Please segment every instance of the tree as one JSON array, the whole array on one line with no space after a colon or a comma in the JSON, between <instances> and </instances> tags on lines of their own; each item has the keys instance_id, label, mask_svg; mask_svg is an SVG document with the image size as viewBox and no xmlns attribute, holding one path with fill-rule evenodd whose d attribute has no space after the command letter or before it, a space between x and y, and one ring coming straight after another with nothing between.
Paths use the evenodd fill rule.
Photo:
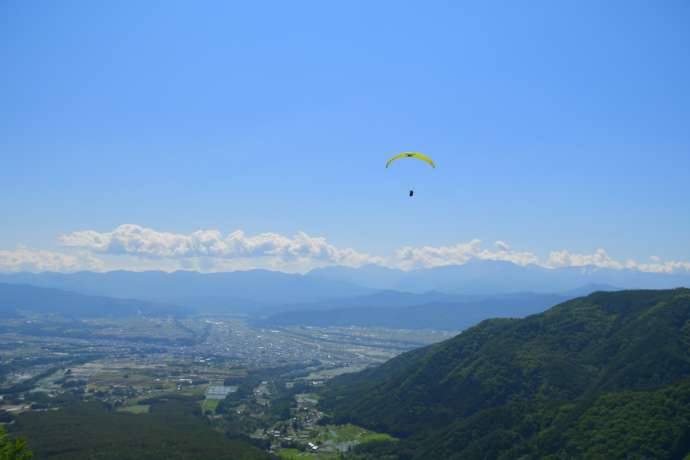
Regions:
<instances>
[{"instance_id":1,"label":"tree","mask_svg":"<svg viewBox=\"0 0 690 460\"><path fill-rule=\"evenodd\" d=\"M23 439L11 439L0 426L0 460L30 460L34 455L28 450L27 442Z\"/></svg>"}]
</instances>

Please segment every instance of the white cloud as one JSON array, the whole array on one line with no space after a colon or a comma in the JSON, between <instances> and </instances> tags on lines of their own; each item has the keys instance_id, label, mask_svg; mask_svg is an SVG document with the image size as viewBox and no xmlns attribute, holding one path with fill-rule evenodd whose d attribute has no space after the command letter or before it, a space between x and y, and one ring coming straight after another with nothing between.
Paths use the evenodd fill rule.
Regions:
<instances>
[{"instance_id":1,"label":"white cloud","mask_svg":"<svg viewBox=\"0 0 690 460\"><path fill-rule=\"evenodd\" d=\"M543 265L550 268L570 267L593 266L601 268L608 268L619 269L626 268L627 265L613 259L607 254L605 250L600 248L596 250L594 254L579 254L571 253L566 250L556 251L551 252L549 257Z\"/></svg>"},{"instance_id":2,"label":"white cloud","mask_svg":"<svg viewBox=\"0 0 690 460\"><path fill-rule=\"evenodd\" d=\"M564 250L552 252L549 258L544 265L551 268L589 266L601 268L622 269L627 269L645 272L668 273L690 271L690 262L678 261L662 261L660 257L656 256L651 256L652 263L643 263L630 259L624 262L616 260L609 256L604 249L599 248L594 254L574 254Z\"/></svg>"},{"instance_id":3,"label":"white cloud","mask_svg":"<svg viewBox=\"0 0 690 460\"><path fill-rule=\"evenodd\" d=\"M475 239L467 243L461 243L456 245L437 247L427 246L416 248L407 246L398 250L396 265L403 269L422 268L450 265L458 265L463 264L473 259L487 260L506 261L521 265L535 264L539 262L538 256L530 252L521 252L511 250L508 244L501 241L502 245L496 252L489 249L483 249L481 240Z\"/></svg>"},{"instance_id":4,"label":"white cloud","mask_svg":"<svg viewBox=\"0 0 690 460\"><path fill-rule=\"evenodd\" d=\"M649 264L641 263L637 263L633 261L633 265L627 265L626 268L631 268L646 272L668 273L685 272L690 272L690 262L680 261L668 261Z\"/></svg>"},{"instance_id":5,"label":"white cloud","mask_svg":"<svg viewBox=\"0 0 690 460\"><path fill-rule=\"evenodd\" d=\"M70 254L41 250L30 249L20 245L16 250L0 250L0 271L5 272L18 272L22 271L39 272L45 271L62 272L71 272L83 270L100 271L104 269L104 265L102 261L86 253Z\"/></svg>"},{"instance_id":6,"label":"white cloud","mask_svg":"<svg viewBox=\"0 0 690 460\"><path fill-rule=\"evenodd\" d=\"M593 254L585 254L573 253L566 250L552 251L545 261L532 252L512 250L510 244L500 240L493 243L497 250L483 248L481 240L475 239L468 242L450 246L435 247L431 246L417 247L403 247L398 251L395 259L388 264L407 270L417 268L426 268L450 265L460 265L474 259L481 260L491 260L511 262L523 266L532 264L547 268L580 267L588 267L618 269L627 269L648 272L669 273L690 271L690 262L676 261L668 261L664 262L658 257L652 259L654 263L640 263L634 260L620 261L613 258L603 249L597 249Z\"/></svg>"},{"instance_id":7,"label":"white cloud","mask_svg":"<svg viewBox=\"0 0 690 460\"><path fill-rule=\"evenodd\" d=\"M510 245L504 241L500 240L496 240L498 241L495 241L494 245L500 249L506 251L510 250Z\"/></svg>"},{"instance_id":8,"label":"white cloud","mask_svg":"<svg viewBox=\"0 0 690 460\"><path fill-rule=\"evenodd\" d=\"M8 272L25 271L62 271L127 269L132 270L172 270L183 269L209 272L243 270L262 268L295 272L303 272L319 266L340 265L356 267L370 263L408 270L412 269L464 264L472 260L490 260L511 262L523 266L532 264L546 268L585 267L637 270L647 272L667 273L690 272L690 261L665 261L656 256L650 256L649 262L623 261L614 258L601 248L591 253L577 253L566 250L552 251L545 259L532 252L515 250L505 240L498 240L486 247L479 239L447 246L402 247L390 257L375 256L347 248L336 247L322 237L313 237L301 231L292 237L274 233L248 235L240 230L225 235L217 230L200 230L187 234L163 232L133 224L124 224L106 233L89 230L76 231L60 237L59 242L68 249L64 252L31 249L21 246L14 250L0 250L0 271Z\"/></svg>"},{"instance_id":9,"label":"white cloud","mask_svg":"<svg viewBox=\"0 0 690 460\"><path fill-rule=\"evenodd\" d=\"M114 255L134 255L147 258L208 258L221 259L268 258L270 265L278 267L291 263L297 264L307 262L358 266L368 263L381 263L384 259L346 248L339 248L327 242L325 238L310 236L303 232L298 232L293 238L275 233L265 233L249 236L240 230L231 233L225 236L218 230L201 230L188 234L162 232L132 224L125 224L119 226L110 232L99 232L91 230L77 231L60 237L60 241L64 246L89 250L93 252Z\"/></svg>"}]
</instances>

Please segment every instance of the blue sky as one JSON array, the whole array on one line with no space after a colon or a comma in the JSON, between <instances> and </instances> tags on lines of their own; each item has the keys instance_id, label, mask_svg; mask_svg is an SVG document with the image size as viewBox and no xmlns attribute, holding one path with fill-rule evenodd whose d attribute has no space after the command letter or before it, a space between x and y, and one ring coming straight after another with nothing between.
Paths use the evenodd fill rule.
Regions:
<instances>
[{"instance_id":1,"label":"blue sky","mask_svg":"<svg viewBox=\"0 0 690 460\"><path fill-rule=\"evenodd\" d=\"M78 253L104 260L106 268L196 267L185 254L160 252L162 232L184 237L198 230L218 230L224 236L240 229L250 238L268 231L292 241L299 232L326 239L329 247L390 259L401 247L431 247L442 260L444 250L479 239L493 258L497 239L511 244L510 252L529 252L544 262L553 250L589 256L601 248L615 261L690 261L690 67L690 3L671 1L401 2L173 2L5 1L0 3L0 216L0 259L25 260L20 269L46 269L34 260ZM60 238L89 230L108 240L122 223L149 229L147 247L87 242ZM269 255L252 239L247 250L221 254L227 269L261 266ZM422 150L440 165L435 171L408 160L385 171L386 157L403 150ZM318 256L323 263L340 263L345 259ZM413 200L406 196L410 187L418 192Z\"/></svg>"}]
</instances>

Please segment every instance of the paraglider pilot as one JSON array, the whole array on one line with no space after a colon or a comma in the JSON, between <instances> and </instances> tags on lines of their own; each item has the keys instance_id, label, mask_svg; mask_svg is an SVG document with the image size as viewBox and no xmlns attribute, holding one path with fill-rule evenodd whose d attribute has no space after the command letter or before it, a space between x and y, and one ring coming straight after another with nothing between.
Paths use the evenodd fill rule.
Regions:
<instances>
[{"instance_id":1,"label":"paraglider pilot","mask_svg":"<svg viewBox=\"0 0 690 460\"><path fill-rule=\"evenodd\" d=\"M392 163L399 159L404 158L415 158L423 161L429 164L432 168L436 168L436 166L432 159L425 155L417 152L404 152L394 156L388 160L386 164L386 168L390 167ZM414 190L409 190L409 197L414 197Z\"/></svg>"}]
</instances>

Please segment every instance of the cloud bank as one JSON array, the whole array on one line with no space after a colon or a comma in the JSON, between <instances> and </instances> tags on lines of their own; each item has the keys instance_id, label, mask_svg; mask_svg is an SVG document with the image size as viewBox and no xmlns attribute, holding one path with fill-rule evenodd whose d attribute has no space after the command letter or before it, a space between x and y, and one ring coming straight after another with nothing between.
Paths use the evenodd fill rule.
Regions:
<instances>
[{"instance_id":1,"label":"cloud bank","mask_svg":"<svg viewBox=\"0 0 690 460\"><path fill-rule=\"evenodd\" d=\"M67 254L59 252L31 249L20 245L17 249L9 251L7 250L0 250L0 271L9 272L19 272L23 271L40 272L44 271L59 272L71 272L83 270L97 271L101 271L105 269L105 265L102 261L88 253L80 252L76 254Z\"/></svg>"},{"instance_id":2,"label":"cloud bank","mask_svg":"<svg viewBox=\"0 0 690 460\"><path fill-rule=\"evenodd\" d=\"M219 230L201 230L188 234L181 234L162 232L132 224L119 225L111 232L98 232L91 230L79 231L59 237L61 244L67 247L84 249L96 253L116 255L133 255L149 258L173 258L177 259L194 258L236 259L245 258L268 258L274 266L305 261L319 263L353 266L359 266L369 263L382 263L384 259L347 248L338 248L321 237L312 237L301 231L293 237L289 237L274 233L265 233L249 236L239 230L224 236Z\"/></svg>"},{"instance_id":3,"label":"cloud bank","mask_svg":"<svg viewBox=\"0 0 690 460\"><path fill-rule=\"evenodd\" d=\"M483 248L481 240L476 239L466 243L442 247L425 246L420 248L404 247L398 251L395 266L405 269L424 268L463 264L473 260L489 260L510 262L523 266L532 264L547 268L582 267L591 267L613 269L627 269L648 272L663 273L686 272L690 271L690 262L680 261L663 261L657 256L651 256L652 263L641 263L631 259L624 261L619 261L609 256L605 250L600 248L591 254L583 254L573 253L566 250L552 251L547 259L540 259L535 253L512 250L508 244L503 241L495 241L496 250Z\"/></svg>"},{"instance_id":4,"label":"cloud bank","mask_svg":"<svg viewBox=\"0 0 690 460\"><path fill-rule=\"evenodd\" d=\"M539 259L535 254L528 252L523 252L511 250L509 245L503 241L496 241L497 250L482 248L482 241L477 238L467 243L461 243L456 245L439 247L427 246L418 248L407 246L398 250L393 264L403 269L428 268L449 265L460 265L475 259L484 260L507 261L520 265L539 264Z\"/></svg>"},{"instance_id":5,"label":"cloud bank","mask_svg":"<svg viewBox=\"0 0 690 460\"><path fill-rule=\"evenodd\" d=\"M663 261L659 256L650 256L648 262L614 260L603 248L588 254L575 253L567 250L552 251L543 259L533 252L514 250L508 242L499 240L488 246L478 239L447 246L402 247L389 257L368 254L354 249L337 247L322 237L315 237L299 231L295 236L287 236L276 233L264 233L249 235L240 230L225 234L217 230L200 230L187 234L160 231L133 224L123 224L110 231L81 230L60 236L58 240L67 252L56 252L32 249L21 246L14 250L0 250L0 271L7 272L29 271L48 271L67 272L83 270L99 271L116 269L169 271L179 269L196 270L208 272L266 268L287 271L306 271L315 267L331 265L357 267L367 264L376 264L405 270L463 264L473 260L487 260L511 262L522 266L535 265L548 268L583 267L633 270L662 273L690 272L690 262L678 261Z\"/></svg>"}]
</instances>

